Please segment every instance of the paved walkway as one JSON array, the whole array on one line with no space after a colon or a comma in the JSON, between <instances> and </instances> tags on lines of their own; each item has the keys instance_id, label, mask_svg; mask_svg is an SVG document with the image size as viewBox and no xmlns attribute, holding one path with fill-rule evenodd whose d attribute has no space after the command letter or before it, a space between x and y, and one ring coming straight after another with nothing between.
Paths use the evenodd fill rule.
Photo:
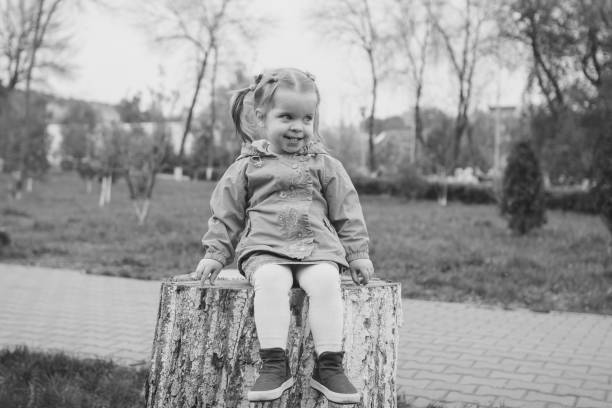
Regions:
<instances>
[{"instance_id":1,"label":"paved walkway","mask_svg":"<svg viewBox=\"0 0 612 408\"><path fill-rule=\"evenodd\" d=\"M470 305L404 299L398 374L399 395L414 407L424 407L433 401L444 401L446 407L458 408L474 403L497 407L544 408L612 408L612 316L566 313L539 314L523 310L507 311ZM34 348L62 350L84 357L96 356L110 358L121 364L138 365L146 364L149 359L157 312L160 282L87 275L73 271L0 264L0 348L24 344Z\"/></svg>"}]
</instances>

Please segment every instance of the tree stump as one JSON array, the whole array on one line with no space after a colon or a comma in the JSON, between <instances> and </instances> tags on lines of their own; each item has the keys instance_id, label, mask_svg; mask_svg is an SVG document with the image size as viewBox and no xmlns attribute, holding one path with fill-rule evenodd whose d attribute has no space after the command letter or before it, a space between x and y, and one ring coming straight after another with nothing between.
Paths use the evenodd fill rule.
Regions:
<instances>
[{"instance_id":1,"label":"tree stump","mask_svg":"<svg viewBox=\"0 0 612 408\"><path fill-rule=\"evenodd\" d=\"M254 384L261 363L258 352L259 348L253 315L253 289L247 281L217 280L215 286L207 285L200 289L199 282L175 282L168 280L162 282L157 323L152 352L152 364L145 388L147 408L238 407L292 408L337 407L309 385L314 363L314 347L308 321L308 298L301 289L292 289L291 298L292 315L287 347L291 370L296 380L295 385L276 401L263 403L249 403L246 397L249 388ZM396 375L401 317L401 285L374 279L365 288L343 279L342 288L344 311L343 349L345 353L344 365L346 373L363 396L361 403L350 405L356 407L396 407Z\"/></svg>"}]
</instances>

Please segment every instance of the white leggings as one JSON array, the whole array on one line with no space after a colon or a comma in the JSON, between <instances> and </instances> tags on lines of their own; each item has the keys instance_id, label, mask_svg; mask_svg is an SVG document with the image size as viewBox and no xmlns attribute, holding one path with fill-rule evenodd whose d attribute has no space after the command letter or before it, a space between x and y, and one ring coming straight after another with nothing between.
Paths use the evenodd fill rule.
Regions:
<instances>
[{"instance_id":1,"label":"white leggings","mask_svg":"<svg viewBox=\"0 0 612 408\"><path fill-rule=\"evenodd\" d=\"M343 309L340 284L340 275L333 265L326 263L311 265L297 266L296 277L299 284L309 297L309 321L317 354L329 351L334 352L341 351L343 323ZM289 296L293 281L292 269L288 265L266 264L255 270L251 277L255 292L254 303L254 315L260 348L273 348L278 347L286 349L290 318Z\"/></svg>"}]
</instances>

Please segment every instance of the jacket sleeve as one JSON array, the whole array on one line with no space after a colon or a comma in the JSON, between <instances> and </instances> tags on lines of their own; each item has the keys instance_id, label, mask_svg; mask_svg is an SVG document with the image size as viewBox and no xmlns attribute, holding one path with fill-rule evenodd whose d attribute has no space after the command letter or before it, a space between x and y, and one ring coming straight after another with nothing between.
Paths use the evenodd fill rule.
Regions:
<instances>
[{"instance_id":1,"label":"jacket sleeve","mask_svg":"<svg viewBox=\"0 0 612 408\"><path fill-rule=\"evenodd\" d=\"M327 201L329 218L337 233L346 252L346 258L348 262L358 259L369 259L369 238L362 210L357 193L350 178L341 163L337 159L330 158L324 170L324 194Z\"/></svg>"},{"instance_id":2,"label":"jacket sleeve","mask_svg":"<svg viewBox=\"0 0 612 408\"><path fill-rule=\"evenodd\" d=\"M233 261L235 251L240 235L244 228L245 214L247 202L247 190L245 174L247 160L240 160L233 163L218 182L212 194L210 202L210 209L212 214L208 221L208 230L201 240L205 250L204 258L215 259L225 266Z\"/></svg>"}]
</instances>

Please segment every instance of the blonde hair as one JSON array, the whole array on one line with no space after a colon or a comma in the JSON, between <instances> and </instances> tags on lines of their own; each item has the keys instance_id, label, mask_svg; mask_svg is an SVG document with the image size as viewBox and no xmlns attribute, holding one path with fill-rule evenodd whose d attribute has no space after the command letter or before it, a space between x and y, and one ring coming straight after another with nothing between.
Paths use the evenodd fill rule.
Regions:
<instances>
[{"instance_id":1,"label":"blonde hair","mask_svg":"<svg viewBox=\"0 0 612 408\"><path fill-rule=\"evenodd\" d=\"M245 98L251 91L253 94L253 104L252 109L262 109L266 112L270 107L276 90L281 87L299 92L303 92L314 91L317 97L317 103L313 121L313 132L316 138L321 140L318 132L319 118L318 108L320 101L320 94L313 75L307 72L294 68L282 68L267 71L254 77L254 82L245 88L235 91L230 104L230 114L235 125L236 133L244 142L252 142L253 138L245 128L242 118L245 102Z\"/></svg>"}]
</instances>

